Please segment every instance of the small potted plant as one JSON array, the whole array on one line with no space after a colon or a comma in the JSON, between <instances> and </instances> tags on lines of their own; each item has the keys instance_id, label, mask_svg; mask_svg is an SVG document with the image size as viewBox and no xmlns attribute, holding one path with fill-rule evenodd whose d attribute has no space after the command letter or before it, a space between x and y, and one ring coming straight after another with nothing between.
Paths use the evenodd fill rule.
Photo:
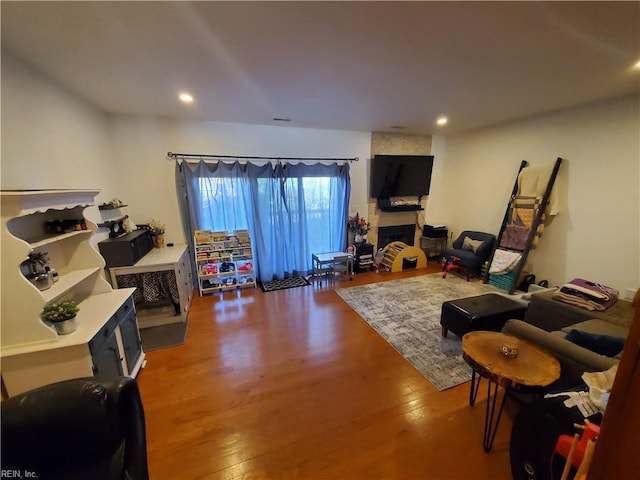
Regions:
<instances>
[{"instance_id":1,"label":"small potted plant","mask_svg":"<svg viewBox=\"0 0 640 480\"><path fill-rule=\"evenodd\" d=\"M77 328L77 322L76 315L79 310L74 301L69 300L69 301L58 302L45 305L42 312L42 319L53 325L59 335L64 335L74 332Z\"/></svg>"},{"instance_id":2,"label":"small potted plant","mask_svg":"<svg viewBox=\"0 0 640 480\"><path fill-rule=\"evenodd\" d=\"M164 235L165 231L165 225L162 223L154 219L149 222L149 228L151 232L154 237L154 243L157 248L163 248L165 245Z\"/></svg>"}]
</instances>

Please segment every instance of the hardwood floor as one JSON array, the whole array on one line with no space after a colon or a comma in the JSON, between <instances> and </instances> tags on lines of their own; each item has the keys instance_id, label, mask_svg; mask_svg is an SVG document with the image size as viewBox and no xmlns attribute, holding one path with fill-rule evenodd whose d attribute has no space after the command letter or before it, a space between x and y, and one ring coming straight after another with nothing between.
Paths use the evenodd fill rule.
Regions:
<instances>
[{"instance_id":1,"label":"hardwood floor","mask_svg":"<svg viewBox=\"0 0 640 480\"><path fill-rule=\"evenodd\" d=\"M508 402L491 454L481 449L486 389L484 381L475 408L468 405L469 383L439 393L330 288L314 285L264 294L260 289L212 295L200 299L196 293L189 317L188 337L182 346L147 352L147 365L138 378L145 409L150 474L152 479L234 479L238 478L303 479L509 479L509 434L515 407ZM335 288L424 274L440 270L433 260L427 269L396 273L365 273L335 282Z\"/></svg>"}]
</instances>

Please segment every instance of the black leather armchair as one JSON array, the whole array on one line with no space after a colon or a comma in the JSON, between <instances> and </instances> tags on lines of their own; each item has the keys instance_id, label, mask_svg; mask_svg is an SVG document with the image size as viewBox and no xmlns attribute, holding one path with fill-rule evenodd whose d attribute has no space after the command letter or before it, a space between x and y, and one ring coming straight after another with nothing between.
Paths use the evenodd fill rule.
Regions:
<instances>
[{"instance_id":1,"label":"black leather armchair","mask_svg":"<svg viewBox=\"0 0 640 480\"><path fill-rule=\"evenodd\" d=\"M493 250L497 238L493 234L475 231L463 231L456 240L453 241L452 248L445 251L443 262L443 276L445 278L448 271L455 270L467 272L467 281L471 275L479 275L484 262L488 260Z\"/></svg>"},{"instance_id":2,"label":"black leather armchair","mask_svg":"<svg viewBox=\"0 0 640 480\"><path fill-rule=\"evenodd\" d=\"M82 479L99 480L125 479L138 480L148 480L148 472L144 412L136 380L126 377L103 379L91 377L64 381L34 389L3 401L1 407L2 429L2 470L12 470L31 473L39 479L70 480Z\"/></svg>"}]
</instances>

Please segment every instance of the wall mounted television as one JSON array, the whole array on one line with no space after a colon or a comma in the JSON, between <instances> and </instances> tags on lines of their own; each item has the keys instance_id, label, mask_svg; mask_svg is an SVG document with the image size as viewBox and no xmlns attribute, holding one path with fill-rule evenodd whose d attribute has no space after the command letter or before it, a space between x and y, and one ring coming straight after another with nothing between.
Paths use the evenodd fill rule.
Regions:
<instances>
[{"instance_id":1,"label":"wall mounted television","mask_svg":"<svg viewBox=\"0 0 640 480\"><path fill-rule=\"evenodd\" d=\"M370 193L372 198L384 200L394 197L422 196L429 194L434 155L375 155L371 162Z\"/></svg>"}]
</instances>

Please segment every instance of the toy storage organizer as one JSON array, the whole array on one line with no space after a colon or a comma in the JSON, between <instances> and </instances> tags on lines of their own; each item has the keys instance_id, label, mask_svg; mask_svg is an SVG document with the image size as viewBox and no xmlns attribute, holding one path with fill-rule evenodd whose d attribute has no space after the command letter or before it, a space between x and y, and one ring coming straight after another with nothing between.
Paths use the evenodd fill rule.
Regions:
<instances>
[{"instance_id":1,"label":"toy storage organizer","mask_svg":"<svg viewBox=\"0 0 640 480\"><path fill-rule=\"evenodd\" d=\"M226 231L197 230L194 234L195 258L198 280L198 285L200 296L207 293L231 290L239 288L255 288L256 284L254 269L251 239L248 230L235 230L231 235Z\"/></svg>"}]
</instances>

